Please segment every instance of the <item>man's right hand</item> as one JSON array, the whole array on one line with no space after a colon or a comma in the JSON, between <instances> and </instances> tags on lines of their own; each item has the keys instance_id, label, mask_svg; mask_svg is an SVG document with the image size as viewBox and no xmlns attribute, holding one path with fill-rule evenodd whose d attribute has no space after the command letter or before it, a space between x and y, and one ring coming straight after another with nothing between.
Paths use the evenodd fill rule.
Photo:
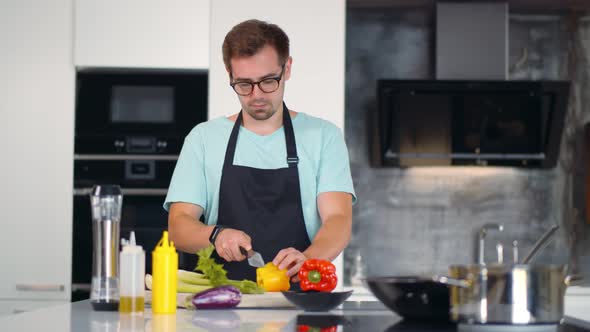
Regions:
<instances>
[{"instance_id":1,"label":"man's right hand","mask_svg":"<svg viewBox=\"0 0 590 332\"><path fill-rule=\"evenodd\" d=\"M219 256L229 262L232 261L242 261L247 258L241 253L240 248L241 247L248 251L252 249L251 242L251 238L245 233L239 230L228 228L223 228L220 232L215 241L215 248Z\"/></svg>"}]
</instances>

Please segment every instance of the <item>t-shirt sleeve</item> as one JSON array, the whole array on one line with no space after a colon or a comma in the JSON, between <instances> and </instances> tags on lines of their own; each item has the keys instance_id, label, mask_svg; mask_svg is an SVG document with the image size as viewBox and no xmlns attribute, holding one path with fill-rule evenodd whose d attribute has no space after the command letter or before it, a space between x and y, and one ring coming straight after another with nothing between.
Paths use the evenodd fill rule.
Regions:
<instances>
[{"instance_id":1,"label":"t-shirt sleeve","mask_svg":"<svg viewBox=\"0 0 590 332\"><path fill-rule=\"evenodd\" d=\"M317 183L317 194L325 192L346 192L351 194L353 203L356 203L357 199L354 189L351 175L348 151L346 145L344 138L339 128L335 126L328 126L324 132L325 138L323 144L321 153Z\"/></svg>"},{"instance_id":2,"label":"t-shirt sleeve","mask_svg":"<svg viewBox=\"0 0 590 332\"><path fill-rule=\"evenodd\" d=\"M183 202L195 204L201 206L205 212L207 209L207 192L204 162L204 155L201 136L198 131L188 136L185 140L175 167L164 204L164 209L169 210L171 204L175 202Z\"/></svg>"}]
</instances>

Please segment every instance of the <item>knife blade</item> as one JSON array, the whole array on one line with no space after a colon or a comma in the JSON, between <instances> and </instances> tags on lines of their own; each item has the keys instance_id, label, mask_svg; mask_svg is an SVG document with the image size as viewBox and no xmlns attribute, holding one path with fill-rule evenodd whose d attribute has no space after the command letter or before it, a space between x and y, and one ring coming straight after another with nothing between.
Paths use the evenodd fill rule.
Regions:
<instances>
[{"instance_id":1,"label":"knife blade","mask_svg":"<svg viewBox=\"0 0 590 332\"><path fill-rule=\"evenodd\" d=\"M244 256L248 257L248 262L250 266L257 267L262 267L265 265L264 260L261 255L261 254L253 250L249 250L249 251L246 250L242 247L240 247L240 251Z\"/></svg>"}]
</instances>

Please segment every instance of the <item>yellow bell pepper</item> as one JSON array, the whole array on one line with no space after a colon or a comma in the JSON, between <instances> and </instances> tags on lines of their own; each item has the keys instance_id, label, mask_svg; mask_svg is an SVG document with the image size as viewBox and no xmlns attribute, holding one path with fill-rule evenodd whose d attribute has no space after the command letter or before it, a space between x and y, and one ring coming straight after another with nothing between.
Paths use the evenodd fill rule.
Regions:
<instances>
[{"instance_id":1,"label":"yellow bell pepper","mask_svg":"<svg viewBox=\"0 0 590 332\"><path fill-rule=\"evenodd\" d=\"M285 291L289 290L290 286L289 278L287 274L287 270L279 270L278 267L271 262L269 262L264 266L256 269L257 280L257 284L267 292L274 292Z\"/></svg>"}]
</instances>

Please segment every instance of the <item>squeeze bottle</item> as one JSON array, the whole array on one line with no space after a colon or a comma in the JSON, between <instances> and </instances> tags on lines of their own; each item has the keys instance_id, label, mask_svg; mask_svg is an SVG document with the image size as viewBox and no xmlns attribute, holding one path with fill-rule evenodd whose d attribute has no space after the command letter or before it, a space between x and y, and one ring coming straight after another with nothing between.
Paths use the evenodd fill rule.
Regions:
<instances>
[{"instance_id":1,"label":"squeeze bottle","mask_svg":"<svg viewBox=\"0 0 590 332\"><path fill-rule=\"evenodd\" d=\"M161 239L156 246L152 254L152 310L154 314L167 314L176 313L177 283L178 255L175 249L173 242L168 240L168 232L164 231Z\"/></svg>"},{"instance_id":2,"label":"squeeze bottle","mask_svg":"<svg viewBox=\"0 0 590 332\"><path fill-rule=\"evenodd\" d=\"M123 248L120 253L120 290L119 313L143 313L144 309L144 300L145 292L144 288L145 264L145 253L141 246L136 245L135 233L132 231L130 235L130 240L124 244Z\"/></svg>"}]
</instances>

